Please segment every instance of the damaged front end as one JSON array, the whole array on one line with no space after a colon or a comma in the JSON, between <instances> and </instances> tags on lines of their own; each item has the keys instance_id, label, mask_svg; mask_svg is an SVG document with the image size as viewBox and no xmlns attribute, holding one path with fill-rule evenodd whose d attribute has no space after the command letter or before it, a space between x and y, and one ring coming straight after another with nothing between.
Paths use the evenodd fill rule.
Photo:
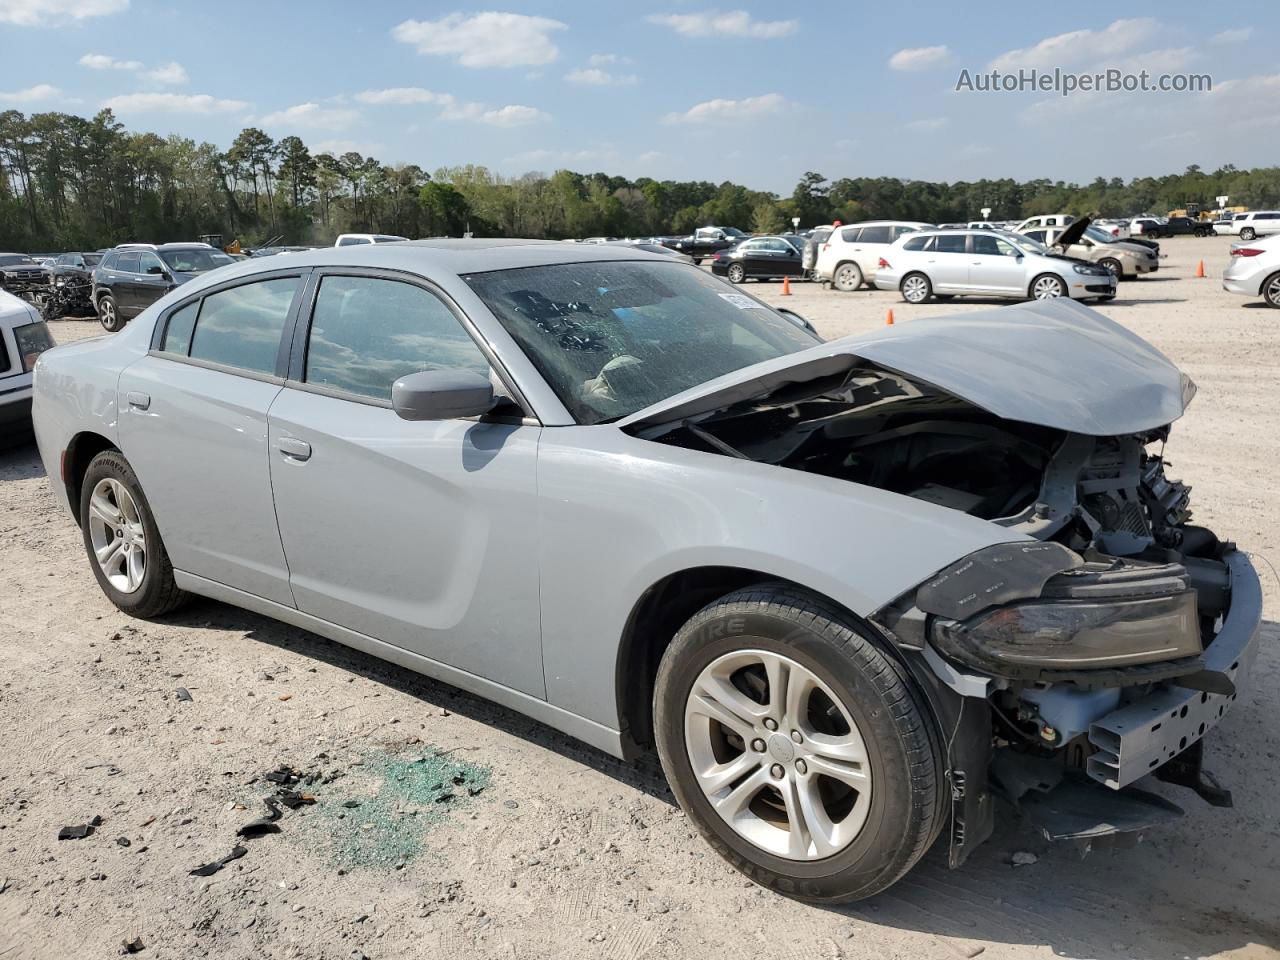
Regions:
<instances>
[{"instance_id":1,"label":"damaged front end","mask_svg":"<svg viewBox=\"0 0 1280 960\"><path fill-rule=\"evenodd\" d=\"M1231 799L1202 769L1202 739L1229 710L1256 651L1262 601L1258 578L1244 553L1191 521L1190 487L1167 476L1164 450L1171 426L1194 394L1194 386L1150 345L1080 305L1057 302L903 325L903 332L836 342L790 371L769 371L749 383L721 386L718 395L680 398L669 410L644 412L625 427L649 439L864 484L986 520L1007 530L1009 539L959 560L872 615L924 687L941 725L952 796L951 863L957 865L992 832L996 795L1012 803L1052 840L1123 842L1182 813L1176 805L1134 785L1147 776L1189 787L1215 806ZM897 544L874 544L891 563Z\"/></svg>"}]
</instances>

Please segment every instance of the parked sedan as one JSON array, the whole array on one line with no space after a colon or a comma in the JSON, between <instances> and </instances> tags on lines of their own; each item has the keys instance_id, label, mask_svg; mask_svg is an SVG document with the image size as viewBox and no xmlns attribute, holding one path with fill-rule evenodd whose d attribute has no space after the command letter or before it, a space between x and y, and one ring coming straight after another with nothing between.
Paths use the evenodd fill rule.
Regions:
<instances>
[{"instance_id":1,"label":"parked sedan","mask_svg":"<svg viewBox=\"0 0 1280 960\"><path fill-rule=\"evenodd\" d=\"M804 272L802 258L804 239L797 236L762 236L744 240L731 249L716 253L711 259L711 268L714 275L726 277L731 283L740 284L749 279L761 280L788 277L801 278Z\"/></svg>"},{"instance_id":2,"label":"parked sedan","mask_svg":"<svg viewBox=\"0 0 1280 960\"><path fill-rule=\"evenodd\" d=\"M975 295L1038 300L1060 298L1110 300L1116 295L1116 278L1107 268L1055 253L1028 236L985 230L957 230L949 231L927 231L901 238L881 258L874 285L880 290L898 290L909 303L923 303L935 296Z\"/></svg>"},{"instance_id":3,"label":"parked sedan","mask_svg":"<svg viewBox=\"0 0 1280 960\"><path fill-rule=\"evenodd\" d=\"M0 291L0 449L31 438L32 371L39 356L55 344L45 322L31 304L7 292Z\"/></svg>"},{"instance_id":4,"label":"parked sedan","mask_svg":"<svg viewBox=\"0 0 1280 960\"><path fill-rule=\"evenodd\" d=\"M1145 245L1129 241L1116 241L1110 234L1092 226L1090 218L1084 216L1065 228L1044 228L1027 230L1024 234L1051 249L1081 260L1092 262L1107 269L1119 280L1156 272L1159 268L1158 248L1152 251L1153 240Z\"/></svg>"},{"instance_id":5,"label":"parked sedan","mask_svg":"<svg viewBox=\"0 0 1280 960\"><path fill-rule=\"evenodd\" d=\"M200 275L235 262L231 256L204 243L170 243L166 244L124 244L108 252L93 271L92 302L102 325L108 332L117 332L131 318L175 288Z\"/></svg>"},{"instance_id":6,"label":"parked sedan","mask_svg":"<svg viewBox=\"0 0 1280 960\"><path fill-rule=\"evenodd\" d=\"M155 618L197 593L275 618L478 693L628 760L655 747L678 803L718 851L755 881L802 899L828 903L868 896L893 884L940 838L954 867L993 832L996 795L1018 805L1044 836L1097 842L1169 821L1181 812L1166 798L1123 789L1148 774L1200 785L1200 741L1232 707L1258 647L1261 587L1247 556L1189 520L1189 489L1166 474L1162 451L1195 386L1146 341L1097 313L1065 300L914 322L824 344L782 314L694 266L618 247L504 240L437 241L338 248L236 265L175 288L117 336L56 347L36 361L34 417L40 453L58 496L80 525L88 564L108 599L127 614Z\"/></svg>"},{"instance_id":7,"label":"parked sedan","mask_svg":"<svg viewBox=\"0 0 1280 960\"><path fill-rule=\"evenodd\" d=\"M1230 292L1251 297L1261 296L1270 307L1280 308L1280 234L1234 245L1230 252L1230 262L1223 275L1223 288Z\"/></svg>"}]
</instances>

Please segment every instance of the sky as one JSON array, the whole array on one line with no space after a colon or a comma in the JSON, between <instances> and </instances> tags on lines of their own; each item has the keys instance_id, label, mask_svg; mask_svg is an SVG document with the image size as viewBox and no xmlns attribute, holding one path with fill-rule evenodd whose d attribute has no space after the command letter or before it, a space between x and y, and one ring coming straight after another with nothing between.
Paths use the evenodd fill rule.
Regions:
<instances>
[{"instance_id":1,"label":"sky","mask_svg":"<svg viewBox=\"0 0 1280 960\"><path fill-rule=\"evenodd\" d=\"M1176 173L1195 163L1206 169L1274 165L1280 155L1280 64L1273 54L1280 7L1274 0L1117 5L918 2L699 3L690 0L503 2L477 7L395 0L240 3L136 0L0 0L0 109L92 114L107 105L129 129L173 133L227 147L243 126L259 126L276 138L297 134L316 152L355 150L388 163L413 162L427 169L474 162L508 175L562 168L661 179L729 181L786 194L806 170L828 176L883 176L950 181L1002 177L1075 181ZM1208 74L1213 90L1196 92L985 92L955 89L963 75L1055 69L1079 73L1105 71Z\"/></svg>"}]
</instances>

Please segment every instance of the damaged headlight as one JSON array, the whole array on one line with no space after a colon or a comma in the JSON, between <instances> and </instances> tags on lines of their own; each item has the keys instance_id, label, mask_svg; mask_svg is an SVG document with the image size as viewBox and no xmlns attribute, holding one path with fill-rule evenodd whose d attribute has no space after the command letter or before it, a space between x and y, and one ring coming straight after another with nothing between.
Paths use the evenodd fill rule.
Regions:
<instances>
[{"instance_id":1,"label":"damaged headlight","mask_svg":"<svg viewBox=\"0 0 1280 960\"><path fill-rule=\"evenodd\" d=\"M935 620L932 637L939 650L957 659L999 673L1020 668L1062 669L1115 668L1190 657L1202 652L1195 591L1189 590L1172 595L1120 600L1043 600L996 607L963 621Z\"/></svg>"}]
</instances>

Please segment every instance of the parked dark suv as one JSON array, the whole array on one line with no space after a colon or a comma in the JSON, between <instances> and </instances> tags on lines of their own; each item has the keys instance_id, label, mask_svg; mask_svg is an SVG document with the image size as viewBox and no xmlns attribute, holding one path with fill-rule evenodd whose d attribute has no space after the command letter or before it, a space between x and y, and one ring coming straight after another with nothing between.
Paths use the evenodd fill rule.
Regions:
<instances>
[{"instance_id":1,"label":"parked dark suv","mask_svg":"<svg viewBox=\"0 0 1280 960\"><path fill-rule=\"evenodd\" d=\"M93 272L93 302L98 316L104 328L112 333L121 329L127 320L137 315L173 288L203 273L236 262L233 258L211 246L201 243L169 243L160 245L140 244L123 245L107 252Z\"/></svg>"}]
</instances>

